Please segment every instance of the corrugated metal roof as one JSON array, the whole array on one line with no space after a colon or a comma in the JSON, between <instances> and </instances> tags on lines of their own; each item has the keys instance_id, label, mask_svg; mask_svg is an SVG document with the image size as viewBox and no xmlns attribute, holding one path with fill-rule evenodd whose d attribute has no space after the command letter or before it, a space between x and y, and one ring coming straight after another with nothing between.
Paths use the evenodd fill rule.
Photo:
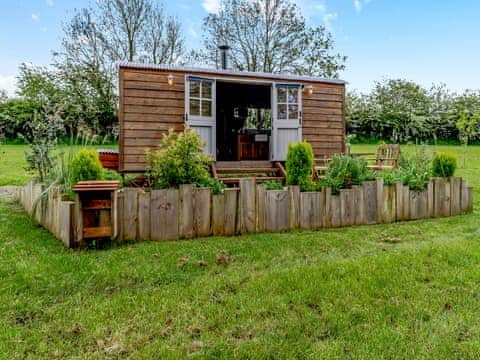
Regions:
<instances>
[{"instance_id":1,"label":"corrugated metal roof","mask_svg":"<svg viewBox=\"0 0 480 360\"><path fill-rule=\"evenodd\" d=\"M346 84L346 81L338 79L334 79L311 76L306 76L286 74L278 74L259 72L237 71L226 70L189 67L183 67L163 65L150 64L127 62L121 62L117 65L121 68L128 68L152 70L171 71L178 71L194 73L213 74L232 76L247 76L261 78L277 79L281 80L304 81L319 82L337 84Z\"/></svg>"}]
</instances>

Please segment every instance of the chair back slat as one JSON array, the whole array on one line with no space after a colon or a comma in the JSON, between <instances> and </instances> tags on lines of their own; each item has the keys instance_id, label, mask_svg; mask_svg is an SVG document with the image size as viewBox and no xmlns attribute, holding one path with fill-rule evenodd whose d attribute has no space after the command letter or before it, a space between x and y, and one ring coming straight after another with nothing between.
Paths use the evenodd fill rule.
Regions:
<instances>
[{"instance_id":1,"label":"chair back slat","mask_svg":"<svg viewBox=\"0 0 480 360\"><path fill-rule=\"evenodd\" d=\"M380 145L377 151L376 162L376 166L391 166L396 168L399 166L400 150L400 146L397 144L390 144L386 145Z\"/></svg>"}]
</instances>

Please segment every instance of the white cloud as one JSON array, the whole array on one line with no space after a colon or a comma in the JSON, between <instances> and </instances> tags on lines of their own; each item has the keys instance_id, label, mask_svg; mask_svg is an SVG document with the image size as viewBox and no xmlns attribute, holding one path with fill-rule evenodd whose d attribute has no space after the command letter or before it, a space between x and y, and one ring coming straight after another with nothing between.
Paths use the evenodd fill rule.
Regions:
<instances>
[{"instance_id":1,"label":"white cloud","mask_svg":"<svg viewBox=\"0 0 480 360\"><path fill-rule=\"evenodd\" d=\"M362 8L362 4L360 0L354 0L354 5L356 12L361 12Z\"/></svg>"},{"instance_id":2,"label":"white cloud","mask_svg":"<svg viewBox=\"0 0 480 360\"><path fill-rule=\"evenodd\" d=\"M54 5L54 0L46 0L46 4L50 7L53 7Z\"/></svg>"},{"instance_id":3,"label":"white cloud","mask_svg":"<svg viewBox=\"0 0 480 360\"><path fill-rule=\"evenodd\" d=\"M35 22L38 22L40 19L38 15L34 13L31 15L31 19Z\"/></svg>"},{"instance_id":4,"label":"white cloud","mask_svg":"<svg viewBox=\"0 0 480 360\"><path fill-rule=\"evenodd\" d=\"M202 4L203 8L209 13L218 13L220 9L220 0L204 0Z\"/></svg>"},{"instance_id":5,"label":"white cloud","mask_svg":"<svg viewBox=\"0 0 480 360\"><path fill-rule=\"evenodd\" d=\"M336 20L338 18L338 14L336 13L325 13L322 17L326 29L327 29L330 31L332 31L332 21Z\"/></svg>"},{"instance_id":6,"label":"white cloud","mask_svg":"<svg viewBox=\"0 0 480 360\"><path fill-rule=\"evenodd\" d=\"M188 29L188 34L191 38L196 39L200 38L198 33L192 24Z\"/></svg>"},{"instance_id":7,"label":"white cloud","mask_svg":"<svg viewBox=\"0 0 480 360\"><path fill-rule=\"evenodd\" d=\"M16 79L14 75L4 75L0 74L0 90L6 90L9 96L13 96L15 92L16 88Z\"/></svg>"}]
</instances>

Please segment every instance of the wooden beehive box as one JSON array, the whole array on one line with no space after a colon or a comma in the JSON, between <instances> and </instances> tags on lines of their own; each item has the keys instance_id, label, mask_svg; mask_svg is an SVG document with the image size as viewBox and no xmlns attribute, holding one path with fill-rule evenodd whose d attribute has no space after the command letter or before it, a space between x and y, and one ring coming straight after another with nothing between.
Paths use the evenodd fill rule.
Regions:
<instances>
[{"instance_id":1,"label":"wooden beehive box","mask_svg":"<svg viewBox=\"0 0 480 360\"><path fill-rule=\"evenodd\" d=\"M80 181L74 186L75 198L75 209L77 222L76 227L76 242L80 245L84 245L88 239L93 239L110 238L113 234L113 213L115 197L114 195L119 186L119 181Z\"/></svg>"}]
</instances>

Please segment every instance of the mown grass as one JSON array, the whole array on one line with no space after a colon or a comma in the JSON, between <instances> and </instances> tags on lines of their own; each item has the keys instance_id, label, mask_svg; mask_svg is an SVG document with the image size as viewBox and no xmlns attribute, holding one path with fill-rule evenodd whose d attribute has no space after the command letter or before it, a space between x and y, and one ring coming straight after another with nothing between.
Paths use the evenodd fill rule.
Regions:
<instances>
[{"instance_id":1,"label":"mown grass","mask_svg":"<svg viewBox=\"0 0 480 360\"><path fill-rule=\"evenodd\" d=\"M27 163L25 159L25 154L30 148L26 145L18 145L4 144L0 146L0 186L7 185L25 185L33 177L33 173L26 171ZM72 146L62 145L58 147L57 152L63 152L72 149L74 151L79 150L82 146ZM87 147L96 148L94 149L102 148L115 149L119 147L115 145L93 145Z\"/></svg>"},{"instance_id":2,"label":"mown grass","mask_svg":"<svg viewBox=\"0 0 480 360\"><path fill-rule=\"evenodd\" d=\"M185 358L356 358L476 358L480 353L480 324L477 320L480 296L480 236L478 212L458 217L395 224L279 234L260 234L229 238L221 237L172 242L149 242L128 244L99 251L69 251L25 215L17 204L0 204L0 354L6 358ZM476 161L469 159L467 169L461 171L478 188ZM228 264L216 264L216 258L224 250L228 255ZM469 154L476 156L476 149Z\"/></svg>"}]
</instances>

